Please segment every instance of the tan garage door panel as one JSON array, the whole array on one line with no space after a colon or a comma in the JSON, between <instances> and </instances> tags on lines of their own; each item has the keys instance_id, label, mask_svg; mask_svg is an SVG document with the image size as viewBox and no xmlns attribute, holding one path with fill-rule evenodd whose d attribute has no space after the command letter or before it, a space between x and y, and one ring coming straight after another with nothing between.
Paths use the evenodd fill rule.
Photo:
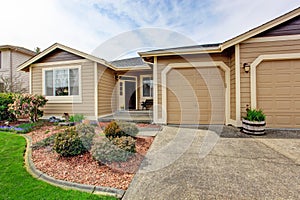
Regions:
<instances>
[{"instance_id":1,"label":"tan garage door panel","mask_svg":"<svg viewBox=\"0 0 300 200\"><path fill-rule=\"evenodd\" d=\"M280 61L270 61L262 62L257 68L257 107L263 109L267 116L267 126L277 128L300 128L300 64L300 60L284 60Z\"/></svg>"},{"instance_id":2,"label":"tan garage door panel","mask_svg":"<svg viewBox=\"0 0 300 200\"><path fill-rule=\"evenodd\" d=\"M212 68L190 68L172 69L167 75L167 121L171 124L224 124L225 120L225 94L224 81L225 73L217 67Z\"/></svg>"}]
</instances>

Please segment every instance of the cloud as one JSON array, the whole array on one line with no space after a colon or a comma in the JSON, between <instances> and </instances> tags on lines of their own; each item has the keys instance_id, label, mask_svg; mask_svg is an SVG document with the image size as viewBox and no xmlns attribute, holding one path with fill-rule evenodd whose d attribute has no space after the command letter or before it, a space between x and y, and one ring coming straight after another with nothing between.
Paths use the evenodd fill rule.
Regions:
<instances>
[{"instance_id":1,"label":"cloud","mask_svg":"<svg viewBox=\"0 0 300 200\"><path fill-rule=\"evenodd\" d=\"M229 2L228 0L204 0L200 1L188 0L166 0L162 1L148 0L121 0L117 1L105 0L88 0L84 1L78 0L27 0L25 1L13 0L2 2L0 9L0 15L1 29L0 36L2 44L11 44L23 46L32 49L37 46L43 49L56 42L62 43L72 47L89 53L94 49L104 43L132 31L135 32L125 41L116 41L115 46L119 45L121 50L127 44L132 44L136 49L139 44L142 47L160 47L181 46L193 43L209 43L222 42L232 37L242 33L289 11L299 6L300 4L299 0L254 0L250 1L246 0L233 0ZM164 35L155 31L151 34L137 30L150 29L157 30L167 30ZM174 35L166 34L167 31L175 33ZM178 35L186 36L179 39Z\"/></svg>"}]
</instances>

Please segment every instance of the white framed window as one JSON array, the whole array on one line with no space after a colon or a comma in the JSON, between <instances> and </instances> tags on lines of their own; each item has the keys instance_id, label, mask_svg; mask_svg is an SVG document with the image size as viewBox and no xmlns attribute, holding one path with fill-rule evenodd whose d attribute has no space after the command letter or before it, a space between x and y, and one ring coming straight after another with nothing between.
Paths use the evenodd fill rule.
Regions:
<instances>
[{"instance_id":1,"label":"white framed window","mask_svg":"<svg viewBox=\"0 0 300 200\"><path fill-rule=\"evenodd\" d=\"M141 87L142 91L141 91L143 99L144 98L154 97L153 96L153 79L152 75L141 75Z\"/></svg>"},{"instance_id":2,"label":"white framed window","mask_svg":"<svg viewBox=\"0 0 300 200\"><path fill-rule=\"evenodd\" d=\"M52 102L55 103L61 102L68 103L81 102L81 81L80 75L81 73L80 66L69 66L67 67L44 68L43 69L43 93L47 98L50 104Z\"/></svg>"}]
</instances>

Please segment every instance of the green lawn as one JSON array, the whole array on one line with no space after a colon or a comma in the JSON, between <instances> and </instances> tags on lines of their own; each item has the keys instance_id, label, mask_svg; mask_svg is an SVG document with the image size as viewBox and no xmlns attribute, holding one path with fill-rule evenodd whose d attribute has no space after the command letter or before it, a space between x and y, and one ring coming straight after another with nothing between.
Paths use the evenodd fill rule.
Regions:
<instances>
[{"instance_id":1,"label":"green lawn","mask_svg":"<svg viewBox=\"0 0 300 200\"><path fill-rule=\"evenodd\" d=\"M15 199L19 200L24 199L28 199L32 200L37 199L39 200L44 199L60 199L58 200L67 199L107 199L105 200L116 199L112 197L110 197L93 195L83 192L76 191L72 190L65 190L58 187L53 186L46 183L38 180L32 177L26 170L23 165L24 161L23 156L24 150L25 152L26 141L23 137L16 134L5 132L0 132L0 199Z\"/></svg>"}]
</instances>

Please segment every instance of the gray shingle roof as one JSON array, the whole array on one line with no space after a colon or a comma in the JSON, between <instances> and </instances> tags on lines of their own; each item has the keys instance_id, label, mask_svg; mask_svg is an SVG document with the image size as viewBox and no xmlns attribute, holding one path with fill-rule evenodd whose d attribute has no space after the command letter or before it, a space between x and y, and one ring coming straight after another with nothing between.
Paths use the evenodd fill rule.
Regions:
<instances>
[{"instance_id":1,"label":"gray shingle roof","mask_svg":"<svg viewBox=\"0 0 300 200\"><path fill-rule=\"evenodd\" d=\"M33 51L23 47L11 45L0 45L0 50L3 49L10 49L12 50L21 52L32 56L36 55L36 52Z\"/></svg>"},{"instance_id":2,"label":"gray shingle roof","mask_svg":"<svg viewBox=\"0 0 300 200\"><path fill-rule=\"evenodd\" d=\"M173 48L157 49L149 51L143 52L146 53L152 53L159 52L163 51L170 52L178 50L186 50L200 48L204 48L202 49L208 48L212 48L217 47L222 43L215 43L213 44L203 44L199 45L187 46L177 47Z\"/></svg>"},{"instance_id":3,"label":"gray shingle roof","mask_svg":"<svg viewBox=\"0 0 300 200\"><path fill-rule=\"evenodd\" d=\"M138 68L136 69L140 68L149 67L149 65L144 62L143 61L140 57L136 57L132 58L124 59L113 61L110 63L112 64L118 68Z\"/></svg>"}]
</instances>

